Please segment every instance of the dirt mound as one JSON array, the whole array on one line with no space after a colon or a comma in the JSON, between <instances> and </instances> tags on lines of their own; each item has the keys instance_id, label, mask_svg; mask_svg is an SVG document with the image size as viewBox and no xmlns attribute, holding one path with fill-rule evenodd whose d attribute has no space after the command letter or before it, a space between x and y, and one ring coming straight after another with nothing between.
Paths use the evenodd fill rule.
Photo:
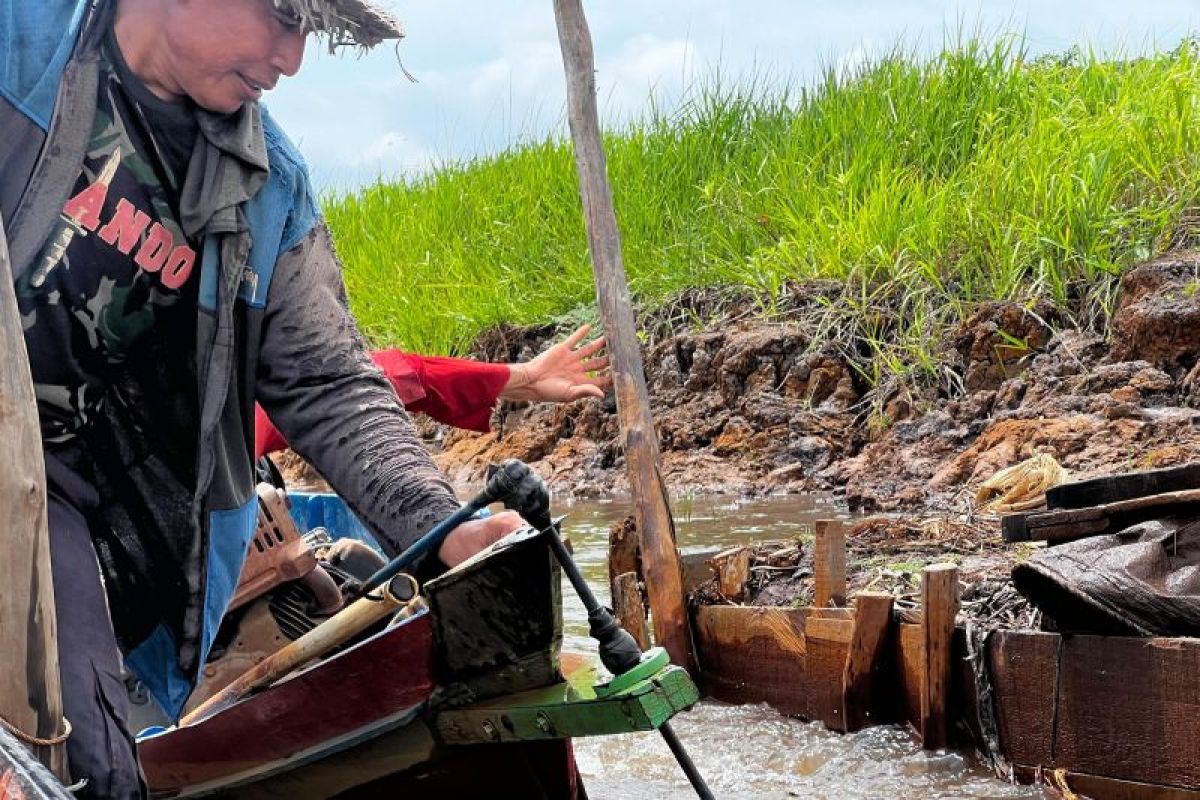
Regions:
<instances>
[{"instance_id":1,"label":"dirt mound","mask_svg":"<svg viewBox=\"0 0 1200 800\"><path fill-rule=\"evenodd\" d=\"M825 483L817 475L836 460L850 454L853 444L847 432L853 428L854 406L860 396L849 364L834 351L809 351L810 339L800 326L745 321L726 330L690 332L660 341L645 353L646 372L663 454L663 471L670 486L747 493L814 488ZM446 433L437 461L457 481L477 481L488 462L514 456L530 462L560 487L582 494L626 489L615 405L611 399L581 401L570 406L544 406L500 409L493 434L478 435L460 431Z\"/></svg>"},{"instance_id":2,"label":"dirt mound","mask_svg":"<svg viewBox=\"0 0 1200 800\"><path fill-rule=\"evenodd\" d=\"M1200 256L1189 251L1140 266L1128 272L1118 296L1110 344L1100 336L1068 327L1064 313L1047 304L988 303L981 306L943 342L944 367L958 377L959 391L932 388L893 392L886 402L864 402L865 387L844 354L857 352L854 342L816 348L813 335L822 303L809 299L836 296L836 285L794 287L794 311L782 325L745 317L744 304L736 305L739 321L662 338L644 351L647 379L659 432L667 483L676 491L758 493L821 490L844 491L850 508L868 510L967 506L973 486L993 473L1042 451L1052 455L1076 477L1181 463L1200 457L1200 417L1192 410L1200 393L1200 300L1196 296ZM562 491L584 494L625 490L625 476L613 402L585 401L572 406L502 409L496 432L485 436L446 431L439 462L457 480L478 481L487 462L513 456L533 462ZM507 357L526 356L542 344L538 336L506 330L499 340L522 345L502 352Z\"/></svg>"},{"instance_id":3,"label":"dirt mound","mask_svg":"<svg viewBox=\"0 0 1200 800\"><path fill-rule=\"evenodd\" d=\"M649 324L643 355L667 484L674 492L755 494L809 491L840 491L855 510L967 509L975 486L991 474L1042 451L1052 456L1076 477L1185 463L1200 456L1200 325L1200 253L1187 250L1131 269L1121 284L1108 337L1070 327L1068 314L1046 304L984 303L941 343L944 379L936 386L868 387L862 379L866 346L851 335L826 336L829 304L836 304L843 287L827 281L788 287L788 312L770 322L754 315L752 299L736 293L688 292ZM626 492L627 485L614 401L610 398L559 406L501 406L492 433L481 435L420 423L441 467L459 484L482 482L486 465L513 456L530 462L560 493L586 496ZM507 362L532 357L555 335L549 328L504 328L491 331L478 341L478 356ZM698 330L694 321L721 314Z\"/></svg>"},{"instance_id":4,"label":"dirt mound","mask_svg":"<svg viewBox=\"0 0 1200 800\"><path fill-rule=\"evenodd\" d=\"M1200 284L1200 252L1190 251L1156 260L1132 269L1123 279L1121 292L1112 321L1112 347L1108 358L1115 362L1141 360L1178 378L1182 378L1194 369L1200 354L1200 298L1196 295Z\"/></svg>"}]
</instances>

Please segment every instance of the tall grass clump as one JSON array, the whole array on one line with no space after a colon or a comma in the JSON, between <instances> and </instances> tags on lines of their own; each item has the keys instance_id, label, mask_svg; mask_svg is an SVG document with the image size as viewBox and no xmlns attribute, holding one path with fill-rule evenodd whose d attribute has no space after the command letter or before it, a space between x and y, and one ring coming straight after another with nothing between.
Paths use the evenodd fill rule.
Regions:
<instances>
[{"instance_id":1,"label":"tall grass clump","mask_svg":"<svg viewBox=\"0 0 1200 800\"><path fill-rule=\"evenodd\" d=\"M1028 58L1019 39L989 43L972 39L925 60L898 50L848 74L830 68L816 84L796 91L757 83L701 85L672 113L655 112L606 136L606 151L633 295L648 308L687 288L730 285L755 292L768 312L784 287L797 281L832 277L849 288L829 310L855 321L854 332L874 349L876 372L936 371L933 337L981 301L1049 301L1102 321L1120 270L1169 247L1183 214L1200 196L1200 55L1190 39L1172 51L1124 61L1077 50L1059 57ZM491 158L441 168L426 177L377 185L326 200L325 211L342 255L354 309L372 340L435 352L460 351L482 328L500 322L541 323L593 302L593 289L570 145L559 137L522 144Z\"/></svg>"}]
</instances>

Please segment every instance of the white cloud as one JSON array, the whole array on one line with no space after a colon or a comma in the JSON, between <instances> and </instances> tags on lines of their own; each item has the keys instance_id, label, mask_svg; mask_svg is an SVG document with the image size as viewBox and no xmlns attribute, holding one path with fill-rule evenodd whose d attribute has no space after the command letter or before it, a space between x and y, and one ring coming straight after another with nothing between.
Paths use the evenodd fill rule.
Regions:
<instances>
[{"instance_id":1,"label":"white cloud","mask_svg":"<svg viewBox=\"0 0 1200 800\"><path fill-rule=\"evenodd\" d=\"M652 95L658 103L674 104L703 67L699 54L690 42L680 39L662 39L652 34L638 34L626 40L618 53L600 60L597 66L597 92L603 111L619 119L628 119L644 112Z\"/></svg>"},{"instance_id":2,"label":"white cloud","mask_svg":"<svg viewBox=\"0 0 1200 800\"><path fill-rule=\"evenodd\" d=\"M610 126L645 112L652 94L660 107L670 109L688 85L717 69L727 82L749 75L770 80L811 80L825 64L847 71L900 43L918 53L933 53L959 26L989 34L1024 30L1034 53L1065 49L1077 41L1140 50L1155 44L1169 47L1200 22L1194 0L967 0L707 0L699 4L688 0L584 0L597 57L597 82L602 118ZM408 35L398 52L420 83L404 80L392 49L385 46L362 58L311 52L301 75L282 84L270 97L271 110L301 147L319 185L351 186L375 177L493 152L523 138L563 131L564 80L552 8L541 0L408 0L390 3L398 10Z\"/></svg>"},{"instance_id":3,"label":"white cloud","mask_svg":"<svg viewBox=\"0 0 1200 800\"><path fill-rule=\"evenodd\" d=\"M467 83L467 95L477 102L493 102L498 98L511 98L525 101L538 98L550 91L555 84L562 82L562 62L560 53L556 42L530 40L506 48L502 55L473 70Z\"/></svg>"},{"instance_id":4,"label":"white cloud","mask_svg":"<svg viewBox=\"0 0 1200 800\"><path fill-rule=\"evenodd\" d=\"M395 171L407 172L424 166L432 159L429 151L399 131L388 131L371 142L364 151L352 160L356 166L370 166L377 163L385 165L384 172Z\"/></svg>"}]
</instances>

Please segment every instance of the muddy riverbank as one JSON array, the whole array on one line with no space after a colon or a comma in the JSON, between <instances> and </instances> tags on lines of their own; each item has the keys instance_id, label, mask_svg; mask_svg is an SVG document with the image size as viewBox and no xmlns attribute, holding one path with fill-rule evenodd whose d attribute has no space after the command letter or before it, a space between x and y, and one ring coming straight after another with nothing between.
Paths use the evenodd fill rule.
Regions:
<instances>
[{"instance_id":1,"label":"muddy riverbank","mask_svg":"<svg viewBox=\"0 0 1200 800\"><path fill-rule=\"evenodd\" d=\"M1186 250L1131 269L1120 284L1108 323L1079 323L1081 314L1044 305L984 304L937 342L938 368L934 377L869 383L864 377L866 348L851 328L844 337L830 336L828 309L842 289L830 282L793 287L782 312L766 320L749 300L723 299L719 313L704 299L681 299L675 319L707 320L701 324L651 325L643 355L668 485L676 494L834 492L855 511L970 510L974 486L997 471L1039 452L1051 454L1073 477L1182 464L1200 455L1200 300L1197 296L1200 253ZM568 406L500 407L492 434L474 434L421 423L440 466L459 483L477 482L487 463L514 456L532 463L562 495L605 496L627 489L614 404L611 399L582 401ZM477 356L514 361L537 351L552 333L548 330L494 330L479 341Z\"/></svg>"}]
</instances>

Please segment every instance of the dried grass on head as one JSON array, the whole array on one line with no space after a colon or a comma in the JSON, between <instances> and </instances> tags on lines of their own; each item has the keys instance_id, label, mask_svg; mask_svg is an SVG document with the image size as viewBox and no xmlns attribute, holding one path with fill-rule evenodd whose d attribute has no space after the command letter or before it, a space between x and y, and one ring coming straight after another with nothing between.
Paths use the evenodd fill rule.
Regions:
<instances>
[{"instance_id":1,"label":"dried grass on head","mask_svg":"<svg viewBox=\"0 0 1200 800\"><path fill-rule=\"evenodd\" d=\"M378 6L365 0L272 0L277 8L290 12L300 18L305 27L328 39L330 53L335 52L338 47L353 47L365 51L370 49L386 40L400 40L404 35L398 20Z\"/></svg>"}]
</instances>

